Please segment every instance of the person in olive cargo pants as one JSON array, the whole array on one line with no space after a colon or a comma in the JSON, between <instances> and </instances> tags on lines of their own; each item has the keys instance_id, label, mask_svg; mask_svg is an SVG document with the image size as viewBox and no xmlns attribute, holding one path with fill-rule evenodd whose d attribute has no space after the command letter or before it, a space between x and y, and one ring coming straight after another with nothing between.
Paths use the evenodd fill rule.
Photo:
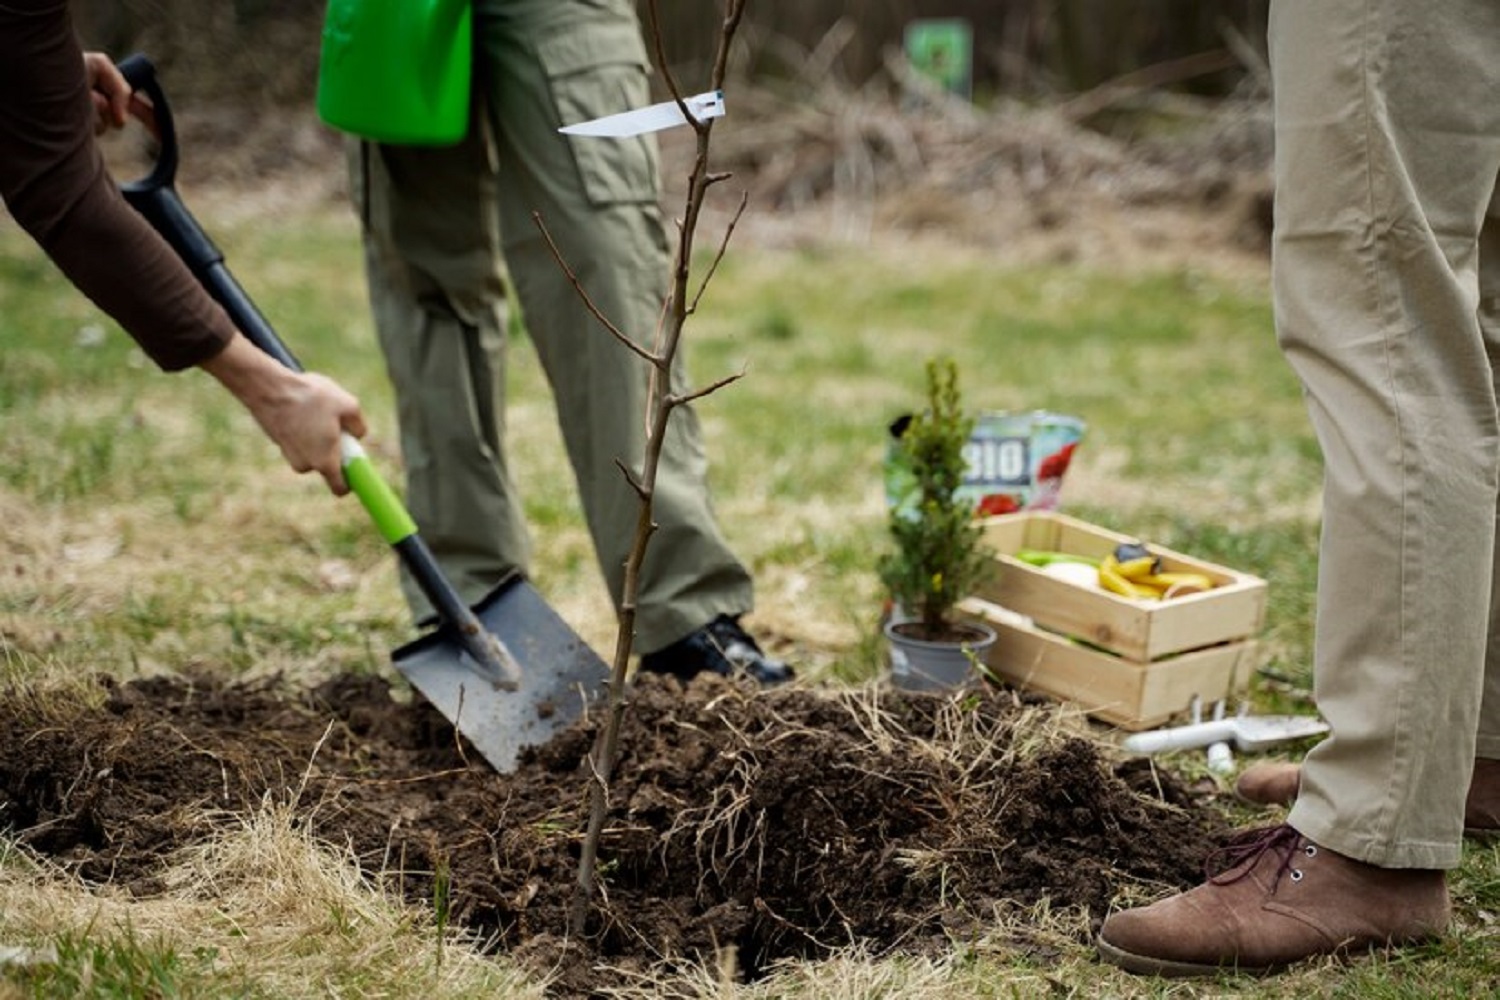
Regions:
<instances>
[{"instance_id":1,"label":"person in olive cargo pants","mask_svg":"<svg viewBox=\"0 0 1500 1000\"><path fill-rule=\"evenodd\" d=\"M616 607L621 601L624 563L633 539L639 502L616 463L638 468L643 452L648 367L620 344L593 317L551 253L531 214L539 213L561 254L603 314L639 342L650 344L668 286L671 250L659 205L658 153L653 137L602 139L559 135L560 126L650 104L646 50L633 4L626 0L475 0L473 120L466 139L452 148L351 143L351 187L362 218L370 301L397 400L410 510L438 560L465 600L476 601L511 571L529 569L529 535L504 451L504 374L507 296L515 293L549 382L596 554ZM724 540L711 508L698 422L690 406L673 414L652 506L659 527L650 542L638 599L636 648L644 651L640 667L686 678L702 670L746 674L767 685L790 679L789 667L765 655L737 621L753 606L752 580ZM430 610L410 580L402 581L417 617ZM673 382L686 386L680 364Z\"/></svg>"}]
</instances>

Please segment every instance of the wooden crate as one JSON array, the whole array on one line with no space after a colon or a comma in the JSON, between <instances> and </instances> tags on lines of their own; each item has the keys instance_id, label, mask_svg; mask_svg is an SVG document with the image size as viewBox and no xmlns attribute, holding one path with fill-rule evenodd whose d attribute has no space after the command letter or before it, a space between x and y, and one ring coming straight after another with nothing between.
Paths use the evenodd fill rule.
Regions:
<instances>
[{"instance_id":1,"label":"wooden crate","mask_svg":"<svg viewBox=\"0 0 1500 1000\"><path fill-rule=\"evenodd\" d=\"M1089 715L1128 730L1153 729L1187 710L1196 696L1206 708L1221 698L1230 702L1244 693L1257 662L1257 641L1248 639L1185 652L1149 663L1128 660L1015 620L1014 613L975 599L960 605L964 612L991 625L998 638L984 658L990 673L1024 689L1038 691L1079 706Z\"/></svg>"},{"instance_id":2,"label":"wooden crate","mask_svg":"<svg viewBox=\"0 0 1500 1000\"><path fill-rule=\"evenodd\" d=\"M1188 709L1196 695L1206 705L1244 693L1256 664L1258 635L1265 617L1266 581L1145 542L1167 571L1203 573L1216 583L1212 590L1162 601L1135 601L1058 579L1011 555L1021 549L1050 550L1101 559L1122 542L1140 541L1055 512L1024 512L987 519L984 538L995 554L996 571L975 597L961 605L962 611L995 627L999 637L985 658L992 673L1012 683L1075 703L1093 716L1127 729L1154 728Z\"/></svg>"},{"instance_id":3,"label":"wooden crate","mask_svg":"<svg viewBox=\"0 0 1500 1000\"><path fill-rule=\"evenodd\" d=\"M985 543L995 552L996 566L989 580L977 590L978 597L1031 618L1041 628L1075 637L1131 660L1146 662L1185 651L1257 635L1263 624L1266 599L1266 581L1146 542L1148 550L1160 557L1165 571L1202 573L1214 581L1214 589L1165 601L1137 601L1071 584L1013 557L1020 549L1054 551L1095 558L1105 557L1121 542L1141 541L1056 512L1025 512L988 518L984 523Z\"/></svg>"}]
</instances>

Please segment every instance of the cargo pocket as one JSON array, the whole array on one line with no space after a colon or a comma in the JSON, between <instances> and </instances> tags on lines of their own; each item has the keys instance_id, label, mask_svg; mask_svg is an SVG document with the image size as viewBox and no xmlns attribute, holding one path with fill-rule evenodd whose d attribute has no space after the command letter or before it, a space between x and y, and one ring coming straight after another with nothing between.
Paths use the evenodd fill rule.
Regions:
<instances>
[{"instance_id":1,"label":"cargo pocket","mask_svg":"<svg viewBox=\"0 0 1500 1000\"><path fill-rule=\"evenodd\" d=\"M538 53L548 80L559 123L567 125L637 108L650 103L648 79L649 65L640 31L634 23L574 28L539 40ZM655 139L648 136L617 138L562 136L569 148L589 204L600 207L617 204L656 204L659 194L659 161Z\"/></svg>"}]
</instances>

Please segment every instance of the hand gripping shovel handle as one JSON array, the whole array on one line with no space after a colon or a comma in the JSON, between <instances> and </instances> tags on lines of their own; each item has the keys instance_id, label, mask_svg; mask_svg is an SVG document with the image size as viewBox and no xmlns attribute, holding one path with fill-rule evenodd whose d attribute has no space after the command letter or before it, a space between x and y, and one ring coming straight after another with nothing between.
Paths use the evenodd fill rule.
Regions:
<instances>
[{"instance_id":1,"label":"hand gripping shovel handle","mask_svg":"<svg viewBox=\"0 0 1500 1000\"><path fill-rule=\"evenodd\" d=\"M304 369L228 270L221 253L178 197L174 185L179 154L171 112L150 60L136 53L117 65L134 90L144 91L152 101L159 145L158 155L147 177L121 185L122 195L168 242L208 292L223 307L240 331L256 346L295 372ZM376 470L357 440L347 433L341 438L344 471L348 482L387 543L392 546L446 625L450 626L480 672L499 687L514 691L520 683L519 667L511 653L481 622L455 591L419 534L415 523L397 496Z\"/></svg>"}]
</instances>

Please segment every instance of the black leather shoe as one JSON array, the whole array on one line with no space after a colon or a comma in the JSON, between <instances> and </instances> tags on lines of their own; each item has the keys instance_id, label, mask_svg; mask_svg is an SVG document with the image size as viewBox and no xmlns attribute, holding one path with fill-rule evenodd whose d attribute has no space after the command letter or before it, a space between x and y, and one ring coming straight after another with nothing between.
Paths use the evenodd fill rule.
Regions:
<instances>
[{"instance_id":1,"label":"black leather shoe","mask_svg":"<svg viewBox=\"0 0 1500 1000\"><path fill-rule=\"evenodd\" d=\"M795 673L786 663L768 657L732 616L720 615L709 624L659 651L644 655L639 666L643 671L673 675L685 681L704 671L726 676L744 675L764 686L774 686L791 680Z\"/></svg>"}]
</instances>

